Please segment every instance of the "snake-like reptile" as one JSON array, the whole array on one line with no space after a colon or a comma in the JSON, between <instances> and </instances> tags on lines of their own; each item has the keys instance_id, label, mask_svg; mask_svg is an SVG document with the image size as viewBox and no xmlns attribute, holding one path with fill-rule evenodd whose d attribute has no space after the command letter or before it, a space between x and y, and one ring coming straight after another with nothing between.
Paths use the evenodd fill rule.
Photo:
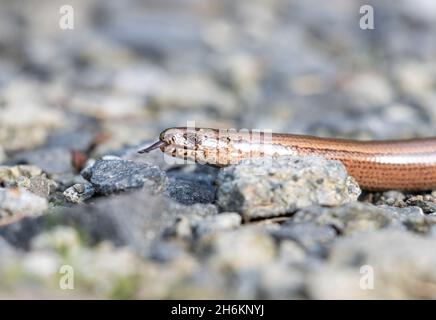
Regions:
<instances>
[{"instance_id":1,"label":"snake-like reptile","mask_svg":"<svg viewBox=\"0 0 436 320\"><path fill-rule=\"evenodd\" d=\"M171 156L217 166L224 166L237 163L244 159L266 156L288 155L307 156L321 156L325 158L338 160L342 162L351 176L355 178L362 188L368 190L388 190L393 189L411 191L430 190L436 188L436 138L428 138L404 140L364 141L355 140L326 138L304 135L273 133L269 134L252 131L239 132L205 128L188 128L179 127L165 129L160 135L159 141L149 147L139 150L140 154L159 148L166 154Z\"/></svg>"}]
</instances>

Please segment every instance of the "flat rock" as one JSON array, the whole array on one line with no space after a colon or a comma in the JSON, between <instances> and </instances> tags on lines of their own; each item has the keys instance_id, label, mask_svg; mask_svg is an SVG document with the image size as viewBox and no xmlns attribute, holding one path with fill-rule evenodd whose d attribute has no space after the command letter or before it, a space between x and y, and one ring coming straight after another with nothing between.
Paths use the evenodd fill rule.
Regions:
<instances>
[{"instance_id":1,"label":"flat rock","mask_svg":"<svg viewBox=\"0 0 436 320\"><path fill-rule=\"evenodd\" d=\"M97 160L94 165L86 169L82 174L93 186L98 194L105 195L137 188L144 188L152 192L159 192L165 189L167 182L166 174L157 167L148 165L143 163L137 163L132 161L122 160L118 158L110 158L106 160Z\"/></svg>"},{"instance_id":2,"label":"flat rock","mask_svg":"<svg viewBox=\"0 0 436 320\"><path fill-rule=\"evenodd\" d=\"M271 159L257 159L244 161L238 165L234 165L223 169L220 173L217 180L218 187L217 196L217 204L225 211L234 211L239 212L248 220L252 219L272 217L294 212L298 209L312 205L335 206L355 201L360 193L360 189L352 177L348 175L343 165L337 161L331 161L321 158L309 157L305 158L291 157L279 157Z\"/></svg>"}]
</instances>

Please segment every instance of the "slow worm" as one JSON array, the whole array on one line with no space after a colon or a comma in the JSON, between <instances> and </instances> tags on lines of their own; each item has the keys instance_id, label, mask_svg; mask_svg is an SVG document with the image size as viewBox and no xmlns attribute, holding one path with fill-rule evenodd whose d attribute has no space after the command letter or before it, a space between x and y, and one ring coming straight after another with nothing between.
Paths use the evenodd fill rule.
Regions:
<instances>
[{"instance_id":1,"label":"slow worm","mask_svg":"<svg viewBox=\"0 0 436 320\"><path fill-rule=\"evenodd\" d=\"M362 188L368 190L389 190L393 189L409 191L430 190L436 187L436 138L430 138L403 140L365 141L325 138L303 135L273 133L269 134L252 131L241 132L202 128L170 128L163 131L158 142L147 148L139 150L140 154L159 148L165 153L171 156L217 166L224 166L237 163L242 160L256 157L281 155L320 156L341 161L351 176L355 178Z\"/></svg>"}]
</instances>

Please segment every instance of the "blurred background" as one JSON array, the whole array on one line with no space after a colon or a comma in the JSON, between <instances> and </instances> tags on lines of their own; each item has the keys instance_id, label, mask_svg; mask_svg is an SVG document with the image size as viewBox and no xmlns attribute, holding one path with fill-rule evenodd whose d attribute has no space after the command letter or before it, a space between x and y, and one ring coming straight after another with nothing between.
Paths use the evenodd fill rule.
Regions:
<instances>
[{"instance_id":1,"label":"blurred background","mask_svg":"<svg viewBox=\"0 0 436 320\"><path fill-rule=\"evenodd\" d=\"M74 8L74 30L62 30L59 26L61 1L0 1L0 90L1 95L0 122L0 143L7 152L36 147L54 130L102 131L109 137L96 151L101 153L155 138L162 129L173 126L185 126L187 120L195 120L198 126L271 129L275 131L361 138L401 138L415 136L430 136L434 134L436 69L435 58L436 3L430 0L370 1L335 0L326 2L314 0L221 1L177 0L124 1L72 0L67 3ZM374 30L361 30L359 8L367 4L373 5L374 13Z\"/></svg>"},{"instance_id":2,"label":"blurred background","mask_svg":"<svg viewBox=\"0 0 436 320\"><path fill-rule=\"evenodd\" d=\"M76 176L87 157L95 158L155 140L161 130L193 121L200 127L270 129L276 132L299 133L363 139L378 139L435 136L436 129L436 0L256 0L244 1L226 0L212 1L190 0L68 0L0 0L0 163L15 164L26 158L28 163L52 163L45 169L59 185L70 186L74 183L68 150L80 150L72 157ZM191 257L179 260L166 267L139 260L131 253L105 246L96 249L82 248L75 229L63 229L52 233L40 235L32 244L37 252L23 256L0 241L0 288L0 297L35 297L54 296L37 286L57 265L68 249L83 268L82 281L90 290L77 296L122 298L203 297L276 298L309 296L301 290L301 273L268 273L261 291L257 291L246 273L235 290L231 289L232 277L223 282L219 276L204 270L202 264ZM358 11L364 4L374 7L374 29L362 30L358 24L363 15ZM64 30L58 25L63 15L58 10L68 3L74 10L74 30ZM343 297L322 287L310 297ZM10 235L20 229L25 236L30 224L12 227L2 233ZM18 264L26 276L23 280L15 274ZM56 251L42 254L38 248L50 247ZM46 153L47 147L61 149L61 153ZM230 238L221 245L227 249L235 242ZM344 289L345 297L360 297L361 291L355 295ZM138 289L138 270L145 282ZM69 171L69 180L56 173ZM165 247L165 258L175 250ZM415 295L400 290L399 296ZM12 262L6 269L1 267L4 262ZM380 296L396 296L385 292ZM67 170L60 164L67 163Z\"/></svg>"}]
</instances>

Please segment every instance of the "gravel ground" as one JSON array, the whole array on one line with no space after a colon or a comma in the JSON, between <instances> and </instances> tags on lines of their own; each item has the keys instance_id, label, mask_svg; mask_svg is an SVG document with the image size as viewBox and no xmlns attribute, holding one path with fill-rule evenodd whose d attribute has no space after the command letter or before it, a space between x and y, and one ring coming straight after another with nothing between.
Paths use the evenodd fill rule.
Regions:
<instances>
[{"instance_id":1,"label":"gravel ground","mask_svg":"<svg viewBox=\"0 0 436 320\"><path fill-rule=\"evenodd\" d=\"M269 0L235 1L165 0L131 1L73 0L74 30L62 30L59 26L61 0L0 1L0 298L264 298L271 299L436 298L436 190L411 194L393 190L381 193L362 191L340 162L316 158L281 157L270 163L248 161L222 169L200 165L169 163L158 150L141 156L135 152L141 146L155 141L161 130L194 122L199 127L270 129L274 131L362 139L410 138L436 135L436 6L433 0L363 1ZM359 7L368 3L375 7L375 30L359 29ZM70 271L74 272L74 289L63 286Z\"/></svg>"}]
</instances>

